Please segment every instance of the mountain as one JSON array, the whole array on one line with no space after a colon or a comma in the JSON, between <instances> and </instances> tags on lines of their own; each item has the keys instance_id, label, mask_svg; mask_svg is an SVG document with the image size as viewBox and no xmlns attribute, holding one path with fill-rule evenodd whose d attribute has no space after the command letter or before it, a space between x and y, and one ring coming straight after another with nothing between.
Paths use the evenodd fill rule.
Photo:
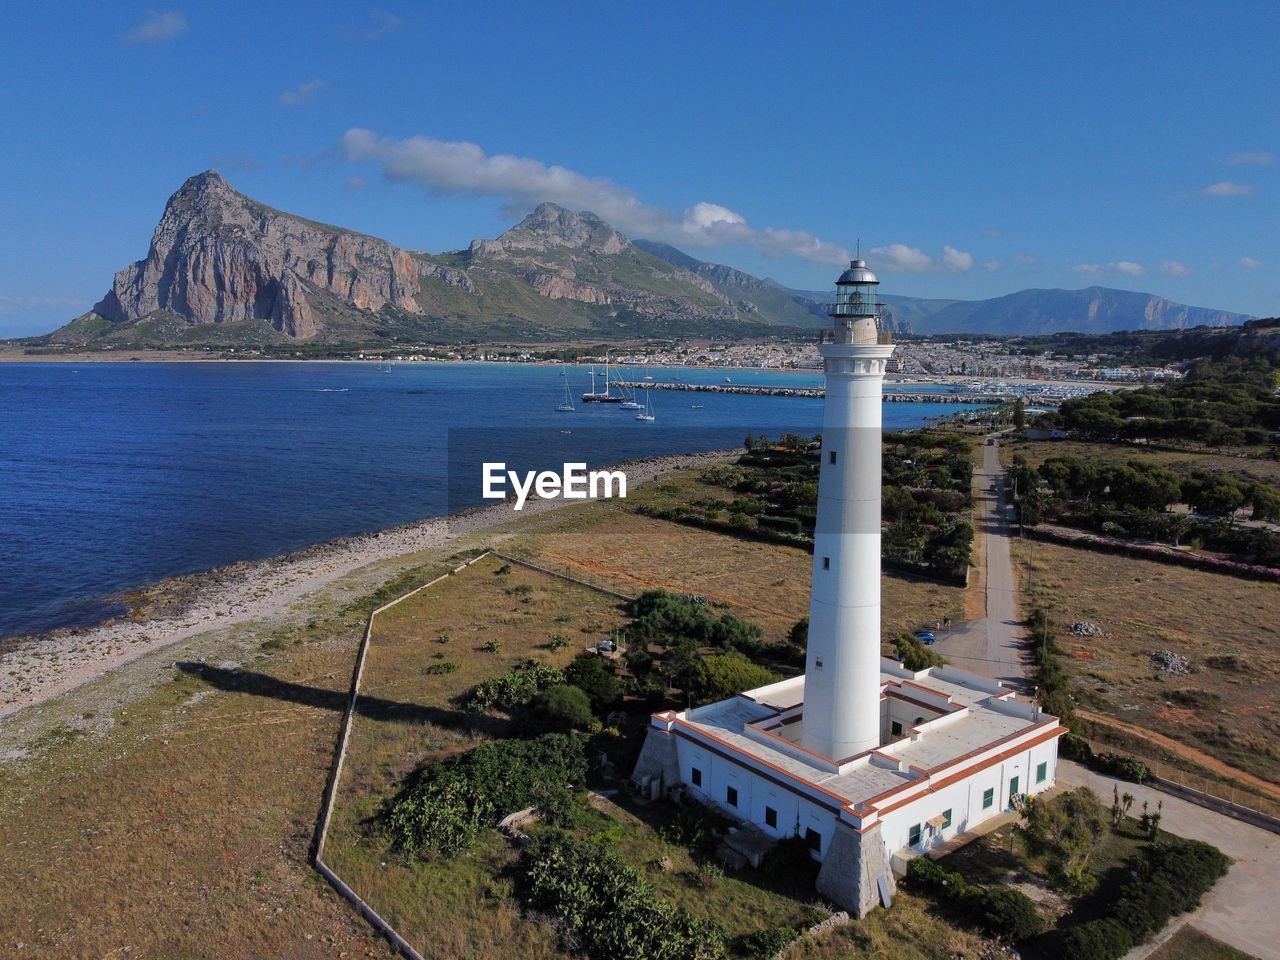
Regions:
<instances>
[{"instance_id":1,"label":"mountain","mask_svg":"<svg viewBox=\"0 0 1280 960\"><path fill-rule=\"evenodd\" d=\"M474 240L466 249L437 254L404 250L381 239L280 211L240 194L214 170L189 178L167 202L145 258L117 272L110 290L90 311L39 341L51 346L261 345L299 343L455 342L469 340L611 339L672 336L757 336L785 327L817 327L827 323L823 306L831 293L793 290L727 266L701 261L669 245L626 237L598 217L545 202L498 238ZM987 301L928 300L887 295L887 325L902 332L1040 333L1066 329L1093 331L1231 324L1245 317L1180 305L1153 296L1094 287L1081 291L1026 291Z\"/></svg>"}]
</instances>

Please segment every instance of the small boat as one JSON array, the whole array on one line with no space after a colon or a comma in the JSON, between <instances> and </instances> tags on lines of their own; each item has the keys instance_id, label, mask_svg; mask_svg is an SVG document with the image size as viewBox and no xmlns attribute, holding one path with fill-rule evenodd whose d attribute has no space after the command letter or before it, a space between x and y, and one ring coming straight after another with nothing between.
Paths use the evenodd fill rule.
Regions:
<instances>
[{"instance_id":1,"label":"small boat","mask_svg":"<svg viewBox=\"0 0 1280 960\"><path fill-rule=\"evenodd\" d=\"M644 407L642 411L636 415L636 420L644 422L652 422L656 419L651 406L649 393L646 391L646 399Z\"/></svg>"},{"instance_id":2,"label":"small boat","mask_svg":"<svg viewBox=\"0 0 1280 960\"><path fill-rule=\"evenodd\" d=\"M595 384L595 371L593 366L591 373L592 386L590 393L585 393L581 396L582 402L612 403L621 403L626 397L612 393L609 376L610 372L608 354L606 350L605 371L605 388L603 392L597 392Z\"/></svg>"},{"instance_id":3,"label":"small boat","mask_svg":"<svg viewBox=\"0 0 1280 960\"><path fill-rule=\"evenodd\" d=\"M561 403L556 406L556 412L574 412L576 408L573 403L569 386L567 375L563 373L561 375L564 380L564 397Z\"/></svg>"},{"instance_id":4,"label":"small boat","mask_svg":"<svg viewBox=\"0 0 1280 960\"><path fill-rule=\"evenodd\" d=\"M732 381L731 377L727 376L725 377L724 378L724 383L728 384L732 383Z\"/></svg>"},{"instance_id":5,"label":"small boat","mask_svg":"<svg viewBox=\"0 0 1280 960\"><path fill-rule=\"evenodd\" d=\"M691 404L691 409L697 410L705 408L703 404Z\"/></svg>"}]
</instances>

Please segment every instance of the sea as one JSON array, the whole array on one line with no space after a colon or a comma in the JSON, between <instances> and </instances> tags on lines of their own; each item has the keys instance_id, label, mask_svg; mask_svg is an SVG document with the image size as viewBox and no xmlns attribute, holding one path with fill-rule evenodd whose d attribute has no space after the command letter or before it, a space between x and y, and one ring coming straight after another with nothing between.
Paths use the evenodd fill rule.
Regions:
<instances>
[{"instance_id":1,"label":"sea","mask_svg":"<svg viewBox=\"0 0 1280 960\"><path fill-rule=\"evenodd\" d=\"M746 434L818 433L822 407L819 399L658 390L648 394L655 421L636 421L635 412L579 400L591 387L589 368L511 363L399 363L350 362L192 362L0 363L0 637L94 624L124 611L121 594L164 578L286 553L313 544L456 512L483 503L479 461L504 462L521 469L557 469L568 460L602 466L636 458L740 446ZM627 379L695 383L814 387L823 383L819 373L683 368L623 371ZM885 429L904 429L972 408L964 403L886 403ZM577 409L558 413L567 388ZM923 385L908 389L934 393L944 388Z\"/></svg>"}]
</instances>

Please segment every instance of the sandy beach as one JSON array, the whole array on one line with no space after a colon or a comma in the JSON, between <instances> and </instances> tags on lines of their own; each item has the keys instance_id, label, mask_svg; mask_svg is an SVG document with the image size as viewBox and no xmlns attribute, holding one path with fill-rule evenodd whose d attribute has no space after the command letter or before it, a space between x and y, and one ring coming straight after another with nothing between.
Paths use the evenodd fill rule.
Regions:
<instances>
[{"instance_id":1,"label":"sandy beach","mask_svg":"<svg viewBox=\"0 0 1280 960\"><path fill-rule=\"evenodd\" d=\"M514 512L509 502L476 508L450 517L432 518L374 533L320 544L287 555L220 568L162 583L137 593L142 603L131 615L87 629L66 630L0 641L0 720L53 699L157 650L208 632L253 623L268 624L283 618L301 601L343 577L369 565L434 549L516 520L574 506L583 501L529 499L521 513ZM679 456L645 458L623 464L630 488L677 470L706 465L726 458L730 452L712 452Z\"/></svg>"}]
</instances>

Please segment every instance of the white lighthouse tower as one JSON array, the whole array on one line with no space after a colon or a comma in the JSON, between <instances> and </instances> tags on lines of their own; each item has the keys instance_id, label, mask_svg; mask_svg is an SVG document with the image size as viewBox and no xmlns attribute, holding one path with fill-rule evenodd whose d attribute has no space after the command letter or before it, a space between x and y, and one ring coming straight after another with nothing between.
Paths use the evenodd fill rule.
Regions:
<instances>
[{"instance_id":1,"label":"white lighthouse tower","mask_svg":"<svg viewBox=\"0 0 1280 960\"><path fill-rule=\"evenodd\" d=\"M834 329L825 332L819 349L824 359L826 385L811 594L802 733L803 747L836 761L880 746L881 544L881 467L882 387L887 361L895 348L880 333L876 275L859 258L836 281L836 302L828 307Z\"/></svg>"}]
</instances>

